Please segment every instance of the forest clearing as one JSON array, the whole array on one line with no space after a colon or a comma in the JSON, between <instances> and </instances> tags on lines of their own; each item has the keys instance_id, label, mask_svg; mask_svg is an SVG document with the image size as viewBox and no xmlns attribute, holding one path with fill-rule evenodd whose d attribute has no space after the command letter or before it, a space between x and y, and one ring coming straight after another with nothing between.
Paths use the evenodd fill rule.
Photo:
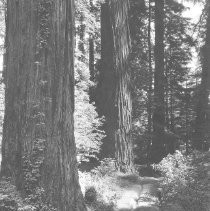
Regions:
<instances>
[{"instance_id":1,"label":"forest clearing","mask_svg":"<svg viewBox=\"0 0 210 211\"><path fill-rule=\"evenodd\" d=\"M0 211L210 211L210 0L0 0L0 181Z\"/></svg>"}]
</instances>

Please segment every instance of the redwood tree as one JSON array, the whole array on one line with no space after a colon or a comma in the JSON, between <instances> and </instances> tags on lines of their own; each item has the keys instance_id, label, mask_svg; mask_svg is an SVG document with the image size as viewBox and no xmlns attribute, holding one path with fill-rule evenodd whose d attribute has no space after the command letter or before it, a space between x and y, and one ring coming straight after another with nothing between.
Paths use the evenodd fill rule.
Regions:
<instances>
[{"instance_id":1,"label":"redwood tree","mask_svg":"<svg viewBox=\"0 0 210 211\"><path fill-rule=\"evenodd\" d=\"M164 96L164 0L155 0L155 50L154 54L155 58L155 62L154 83L154 101L153 124L153 137L151 149L151 161L154 162L158 162L163 158L164 154L164 133L165 119Z\"/></svg>"},{"instance_id":2,"label":"redwood tree","mask_svg":"<svg viewBox=\"0 0 210 211\"><path fill-rule=\"evenodd\" d=\"M6 106L3 133L3 137L2 152L3 156L2 165L2 175L11 176L19 190L27 194L32 194L38 190L44 190L44 194L42 200L56 208L60 211L67 211L86 210L79 185L76 161L76 149L74 139L73 117L74 107L74 64L73 60L74 30L74 4L73 0L7 0L6 23L6 48L4 78L6 90L5 101Z\"/></svg>"},{"instance_id":3,"label":"redwood tree","mask_svg":"<svg viewBox=\"0 0 210 211\"><path fill-rule=\"evenodd\" d=\"M102 27L101 34L102 38L101 43L101 48L102 56L100 78L98 88L98 100L97 100L101 114L105 115L106 121L105 129L107 134L106 142L104 142L103 147L103 153L116 158L117 168L122 171L132 171L133 167L133 146L131 138L131 114L132 108L130 86L130 72L128 66L128 59L130 48L130 39L128 14L129 6L129 0L109 0L102 6L101 29Z\"/></svg>"}]
</instances>

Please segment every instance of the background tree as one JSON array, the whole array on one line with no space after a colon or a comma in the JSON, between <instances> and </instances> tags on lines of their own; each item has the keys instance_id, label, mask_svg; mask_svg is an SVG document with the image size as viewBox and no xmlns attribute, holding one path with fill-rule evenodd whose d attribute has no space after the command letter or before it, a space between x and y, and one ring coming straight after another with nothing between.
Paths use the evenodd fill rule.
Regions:
<instances>
[{"instance_id":1,"label":"background tree","mask_svg":"<svg viewBox=\"0 0 210 211\"><path fill-rule=\"evenodd\" d=\"M103 122L103 118L99 118L96 108L94 104L94 100L91 95L90 90L93 90L96 85L96 81L94 75L95 64L99 56L96 47L92 46L90 52L90 44L96 43L98 46L98 41L99 37L98 32L100 28L99 24L100 20L98 16L100 15L99 6L100 1L90 1L78 0L76 3L76 14L75 18L76 24L76 37L75 60L75 112L74 116L75 122L75 137L77 149L77 157L80 164L79 167L82 168L86 168L90 165L90 161L92 162L91 167L94 167L98 162L99 153L101 144L101 140L104 136L104 131L100 130Z\"/></svg>"},{"instance_id":2,"label":"background tree","mask_svg":"<svg viewBox=\"0 0 210 211\"><path fill-rule=\"evenodd\" d=\"M154 55L155 61L154 84L154 101L153 124L153 136L151 150L151 161L154 162L159 162L163 157L165 152L164 151L164 141L163 143L164 137L165 117L164 94L164 0L155 0L155 48Z\"/></svg>"},{"instance_id":3,"label":"background tree","mask_svg":"<svg viewBox=\"0 0 210 211\"><path fill-rule=\"evenodd\" d=\"M110 153L111 157L115 153L117 168L122 171L132 171L133 167L133 145L131 139L131 113L132 107L131 102L130 79L130 73L128 65L128 59L130 48L129 21L128 11L129 7L129 1L124 1L112 0L105 3L102 8L101 37L101 49L102 56L100 78L98 86L98 104L100 111L105 117L107 121L107 125L105 126L105 130L107 133L107 143L104 145L109 146L109 150L105 149L105 153Z\"/></svg>"},{"instance_id":4,"label":"background tree","mask_svg":"<svg viewBox=\"0 0 210 211\"><path fill-rule=\"evenodd\" d=\"M149 40L149 34L152 35L152 28L149 23L149 18L153 19L152 14L148 14L153 11L149 11L149 1L145 2L144 0L132 0L130 10L130 22L131 40L132 46L130 56L131 79L132 95L132 111L132 137L134 141L134 146L135 162L145 163L147 159L148 155L147 147L149 142L151 141L151 134L149 134L150 123L149 121L151 116L149 111L152 109L152 104L150 101L150 91L153 92L153 87L151 87L153 82L153 78L150 67L149 68L150 62L150 52L151 54L153 64L153 42L151 36ZM148 51L150 43L152 48ZM148 31L151 30L151 33Z\"/></svg>"},{"instance_id":5,"label":"background tree","mask_svg":"<svg viewBox=\"0 0 210 211\"><path fill-rule=\"evenodd\" d=\"M165 129L163 139L164 154L169 153L169 146L172 145L171 152L180 144L184 143L185 137L185 129L192 132L192 125L194 117L193 110L194 103L192 101L187 111L189 114L189 123L187 129L184 123L186 119L185 110L181 109L186 105L184 90L187 82L191 95L194 90L189 66L188 65L191 59L191 49L194 45L194 42L190 35L193 26L188 18L183 17L183 12L187 9L184 5L174 1L165 2L164 9L164 79L162 82L164 85L164 104L165 108L164 117L166 119L165 124ZM138 158L136 161L143 163L150 161L149 154L150 142L152 133L148 132L151 125L149 118L149 113L153 111L154 107L153 96L153 80L154 58L153 54L154 48L154 6L153 2L146 1L142 11L140 8L140 2L133 1L131 5L131 32L133 44L132 48L131 59L133 94L133 135L136 145L135 153ZM178 143L178 139L182 141ZM150 57L146 55L151 54Z\"/></svg>"},{"instance_id":6,"label":"background tree","mask_svg":"<svg viewBox=\"0 0 210 211\"><path fill-rule=\"evenodd\" d=\"M198 93L199 93L198 98L199 99L197 103L196 113L195 130L193 144L195 149L200 150L208 150L208 146L210 142L209 128L210 124L209 109L209 95L210 95L209 91L210 87L209 88L210 80L210 64L209 60L210 50L210 4L208 0L206 2L206 18L205 35L205 43L203 47L201 49L201 61L202 65L201 82Z\"/></svg>"},{"instance_id":7,"label":"background tree","mask_svg":"<svg viewBox=\"0 0 210 211\"><path fill-rule=\"evenodd\" d=\"M183 17L182 15L186 8L184 5L179 3L175 1L170 1L165 4L165 37L164 41L165 53L165 110L166 123L165 126L169 132L175 136L177 136L185 142L189 138L189 134L187 135L185 134L189 132L191 127L188 119L186 122L186 116L192 115L192 106L191 109L191 113L189 110L189 105L190 96L193 90L192 87L193 85L190 81L190 72L189 63L192 57L191 50L194 45L194 42L191 36L189 35L192 31L193 26L190 22L188 18ZM171 148L172 152L176 150Z\"/></svg>"}]
</instances>

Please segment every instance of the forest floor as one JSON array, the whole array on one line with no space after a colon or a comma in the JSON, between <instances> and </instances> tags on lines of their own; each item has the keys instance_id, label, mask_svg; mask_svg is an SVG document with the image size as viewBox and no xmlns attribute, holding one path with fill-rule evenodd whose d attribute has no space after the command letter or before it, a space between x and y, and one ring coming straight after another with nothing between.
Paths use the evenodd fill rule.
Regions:
<instances>
[{"instance_id":1,"label":"forest floor","mask_svg":"<svg viewBox=\"0 0 210 211\"><path fill-rule=\"evenodd\" d=\"M147 168L140 173L145 174L141 176L137 174L125 174L117 172L114 172L108 175L99 176L99 178L97 174L95 179L92 174L89 178L89 173L84 173L84 172L80 174L80 181L84 195L85 195L85 189L87 193L88 187L94 187L97 192L98 197L97 198L96 204L92 203L89 207L88 211L134 211L132 210L141 211L159 211L160 188L159 188L162 177L156 177L149 175L148 176ZM98 202L102 202L103 205L97 204Z\"/></svg>"},{"instance_id":2,"label":"forest floor","mask_svg":"<svg viewBox=\"0 0 210 211\"><path fill-rule=\"evenodd\" d=\"M158 211L159 209L158 204L159 206L159 202L160 194L159 185L161 178L149 177L137 177L133 175L129 176L124 176L118 177L118 182L119 186L121 189L121 196L119 200L117 202L117 210L135 210L142 211L146 210L151 211Z\"/></svg>"},{"instance_id":3,"label":"forest floor","mask_svg":"<svg viewBox=\"0 0 210 211\"><path fill-rule=\"evenodd\" d=\"M138 174L134 175L128 175L120 173L115 173L107 176L101 175L96 175L95 180L89 172L81 173L84 178L80 181L82 189L92 185L100 195L99 199L100 203L96 204L87 204L88 211L198 211L198 209L184 209L178 204L171 204L167 207L164 208L160 206L160 202L161 192L160 185L163 178L157 175L151 175L147 172L147 169L143 169L140 172L140 177ZM6 211L5 208L9 211L36 211L37 209L26 200L21 197L21 196L16 190L15 186L6 178L0 180L0 211ZM210 211L210 151L203 156L196 160L198 168L205 172L205 175L203 175L199 182L204 185L204 190L209 200L209 206L206 210ZM191 196L190 202L193 202L195 196Z\"/></svg>"},{"instance_id":4,"label":"forest floor","mask_svg":"<svg viewBox=\"0 0 210 211\"><path fill-rule=\"evenodd\" d=\"M189 168L196 172L193 183L189 182L189 186L182 185L182 183L179 184L179 176L177 177L172 174L172 178L176 178L176 181L166 183L167 187L162 186L167 180L167 178L152 174L148 172L148 168L141 168L140 174L128 175L114 172L113 174L101 176L96 175L95 179L91 176L92 181L88 183L88 173L82 173L84 178L81 182L82 187L86 186L86 191L88 186L93 186L99 195L98 201L102 201L105 206L98 205L89 206L88 211L196 211L200 210L210 211L210 152L205 153L197 153L193 165ZM186 170L180 166L173 173L182 172ZM169 172L172 167L169 162L167 165ZM173 189L176 182L178 189ZM172 198L170 197L170 193L174 194ZM113 204L112 209L108 205ZM183 175L179 175L181 180ZM174 190L178 192L171 192Z\"/></svg>"}]
</instances>

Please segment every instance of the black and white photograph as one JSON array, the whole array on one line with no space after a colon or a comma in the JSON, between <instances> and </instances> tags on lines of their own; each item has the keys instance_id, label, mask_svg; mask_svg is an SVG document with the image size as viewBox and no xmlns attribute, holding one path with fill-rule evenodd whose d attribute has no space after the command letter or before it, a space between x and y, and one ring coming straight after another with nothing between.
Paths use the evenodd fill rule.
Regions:
<instances>
[{"instance_id":1,"label":"black and white photograph","mask_svg":"<svg viewBox=\"0 0 210 211\"><path fill-rule=\"evenodd\" d=\"M210 0L0 0L0 211L210 211Z\"/></svg>"}]
</instances>

